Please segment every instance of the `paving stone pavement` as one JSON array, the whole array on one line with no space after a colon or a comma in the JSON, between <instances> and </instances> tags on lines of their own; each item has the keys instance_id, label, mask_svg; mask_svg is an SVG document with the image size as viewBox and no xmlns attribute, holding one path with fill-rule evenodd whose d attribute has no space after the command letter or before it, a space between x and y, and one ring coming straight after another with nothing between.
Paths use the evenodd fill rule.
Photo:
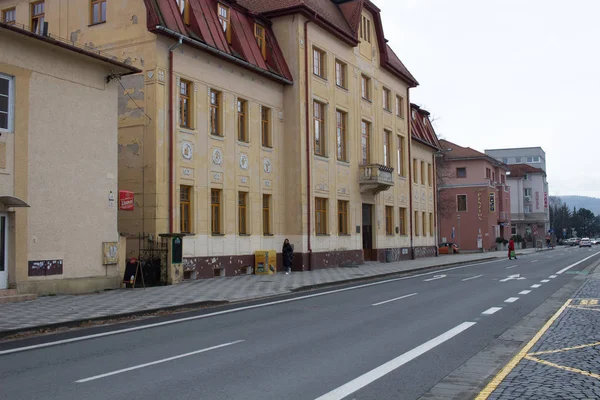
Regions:
<instances>
[{"instance_id":1,"label":"paving stone pavement","mask_svg":"<svg viewBox=\"0 0 600 400\"><path fill-rule=\"evenodd\" d=\"M176 285L147 288L121 289L83 295L44 296L32 301L0 305L0 333L70 322L136 313L209 301L225 301L234 302L290 293L294 289L309 286L339 282L353 279L375 277L381 275L421 269L447 264L475 262L490 258L505 257L504 251L472 254L444 255L436 257L390 263L367 263L359 267L321 269L309 272L297 272L287 275L280 273L273 275L249 275L226 278L216 278L186 282ZM534 253L535 249L518 250L521 255Z\"/></svg>"},{"instance_id":2,"label":"paving stone pavement","mask_svg":"<svg viewBox=\"0 0 600 400\"><path fill-rule=\"evenodd\" d=\"M569 305L525 356L489 396L487 400L540 399L600 399L600 266L586 280Z\"/></svg>"}]
</instances>

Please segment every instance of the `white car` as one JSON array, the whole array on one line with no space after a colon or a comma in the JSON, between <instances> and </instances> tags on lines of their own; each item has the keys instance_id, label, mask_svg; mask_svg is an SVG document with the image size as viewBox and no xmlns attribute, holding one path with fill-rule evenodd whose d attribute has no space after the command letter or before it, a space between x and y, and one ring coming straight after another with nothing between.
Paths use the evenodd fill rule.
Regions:
<instances>
[{"instance_id":1,"label":"white car","mask_svg":"<svg viewBox=\"0 0 600 400\"><path fill-rule=\"evenodd\" d=\"M579 247L592 247L592 244L589 238L582 238L579 244Z\"/></svg>"}]
</instances>

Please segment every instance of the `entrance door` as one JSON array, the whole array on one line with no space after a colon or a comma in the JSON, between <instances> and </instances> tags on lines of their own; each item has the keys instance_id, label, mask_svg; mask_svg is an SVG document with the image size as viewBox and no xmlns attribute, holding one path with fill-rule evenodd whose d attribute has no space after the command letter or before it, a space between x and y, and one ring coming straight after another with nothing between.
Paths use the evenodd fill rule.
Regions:
<instances>
[{"instance_id":1,"label":"entrance door","mask_svg":"<svg viewBox=\"0 0 600 400\"><path fill-rule=\"evenodd\" d=\"M368 204L362 204L362 229L363 247L364 261L375 261L377 257L373 257L374 253L373 248L373 241L372 218L372 205Z\"/></svg>"},{"instance_id":2,"label":"entrance door","mask_svg":"<svg viewBox=\"0 0 600 400\"><path fill-rule=\"evenodd\" d=\"M0 290L8 288L8 261L7 247L8 239L7 241L8 233L8 218L6 214L0 214Z\"/></svg>"}]
</instances>

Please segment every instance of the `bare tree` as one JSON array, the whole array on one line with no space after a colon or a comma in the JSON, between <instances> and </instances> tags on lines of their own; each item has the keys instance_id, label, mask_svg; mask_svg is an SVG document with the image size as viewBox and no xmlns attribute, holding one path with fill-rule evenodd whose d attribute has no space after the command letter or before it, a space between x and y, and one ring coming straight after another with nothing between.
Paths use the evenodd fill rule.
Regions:
<instances>
[{"instance_id":1,"label":"bare tree","mask_svg":"<svg viewBox=\"0 0 600 400\"><path fill-rule=\"evenodd\" d=\"M442 190L443 186L448 179L455 178L455 174L450 167L445 155L446 149L442 149L442 151L437 155L436 164L437 194L437 207L438 217L440 220L449 218L454 215L456 208L455 199L446 192Z\"/></svg>"}]
</instances>

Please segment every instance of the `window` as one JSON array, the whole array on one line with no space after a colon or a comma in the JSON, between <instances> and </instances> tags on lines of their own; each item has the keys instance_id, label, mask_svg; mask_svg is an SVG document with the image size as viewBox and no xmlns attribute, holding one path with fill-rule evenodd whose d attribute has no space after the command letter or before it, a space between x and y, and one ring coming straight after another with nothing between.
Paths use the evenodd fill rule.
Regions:
<instances>
[{"instance_id":1,"label":"window","mask_svg":"<svg viewBox=\"0 0 600 400\"><path fill-rule=\"evenodd\" d=\"M261 108L261 128L262 146L270 148L272 147L270 131L270 115L271 113L270 108L263 106Z\"/></svg>"},{"instance_id":2,"label":"window","mask_svg":"<svg viewBox=\"0 0 600 400\"><path fill-rule=\"evenodd\" d=\"M490 168L486 168L486 179L491 179L491 170Z\"/></svg>"},{"instance_id":3,"label":"window","mask_svg":"<svg viewBox=\"0 0 600 400\"><path fill-rule=\"evenodd\" d=\"M370 87L371 83L371 79L364 75L361 75L361 94L362 98L366 100L371 101L371 89Z\"/></svg>"},{"instance_id":4,"label":"window","mask_svg":"<svg viewBox=\"0 0 600 400\"><path fill-rule=\"evenodd\" d=\"M418 177L417 166L418 168L417 160L415 159L413 159L413 169L412 174L413 172L413 181L416 185L418 182Z\"/></svg>"},{"instance_id":5,"label":"window","mask_svg":"<svg viewBox=\"0 0 600 400\"><path fill-rule=\"evenodd\" d=\"M266 59L266 44L265 33L265 29L262 25L256 24L255 25L255 37L257 41L257 43L261 51L261 53L264 59Z\"/></svg>"},{"instance_id":6,"label":"window","mask_svg":"<svg viewBox=\"0 0 600 400\"><path fill-rule=\"evenodd\" d=\"M414 211L414 222L415 236L420 236L419 228L420 226L418 221L419 217L419 213L418 211Z\"/></svg>"},{"instance_id":7,"label":"window","mask_svg":"<svg viewBox=\"0 0 600 400\"><path fill-rule=\"evenodd\" d=\"M346 64L336 59L335 63L336 85L343 88L346 88L347 86L346 82L347 68Z\"/></svg>"},{"instance_id":8,"label":"window","mask_svg":"<svg viewBox=\"0 0 600 400\"><path fill-rule=\"evenodd\" d=\"M433 213L429 213L429 234L430 236L434 236L434 215Z\"/></svg>"},{"instance_id":9,"label":"window","mask_svg":"<svg viewBox=\"0 0 600 400\"><path fill-rule=\"evenodd\" d=\"M340 200L338 203L338 233L341 235L349 235L348 224L348 206L349 202Z\"/></svg>"},{"instance_id":10,"label":"window","mask_svg":"<svg viewBox=\"0 0 600 400\"><path fill-rule=\"evenodd\" d=\"M107 8L106 0L91 0L91 24L97 24L101 23L106 22L106 6Z\"/></svg>"},{"instance_id":11,"label":"window","mask_svg":"<svg viewBox=\"0 0 600 400\"><path fill-rule=\"evenodd\" d=\"M416 118L416 110L412 110L412 119L415 120Z\"/></svg>"},{"instance_id":12,"label":"window","mask_svg":"<svg viewBox=\"0 0 600 400\"><path fill-rule=\"evenodd\" d=\"M538 156L529 156L531 157L526 157L526 162L529 163L540 163L541 161L540 157Z\"/></svg>"},{"instance_id":13,"label":"window","mask_svg":"<svg viewBox=\"0 0 600 400\"><path fill-rule=\"evenodd\" d=\"M210 92L210 134L217 136L222 136L220 120L220 111L221 93L217 91L211 89Z\"/></svg>"},{"instance_id":14,"label":"window","mask_svg":"<svg viewBox=\"0 0 600 400\"><path fill-rule=\"evenodd\" d=\"M327 199L323 198L315 198L315 207L316 229L316 235L325 235L328 233L327 228Z\"/></svg>"},{"instance_id":15,"label":"window","mask_svg":"<svg viewBox=\"0 0 600 400\"><path fill-rule=\"evenodd\" d=\"M249 233L248 226L247 210L248 202L248 192L238 192L238 230L240 235L245 235Z\"/></svg>"},{"instance_id":16,"label":"window","mask_svg":"<svg viewBox=\"0 0 600 400\"><path fill-rule=\"evenodd\" d=\"M221 211L222 195L222 190L216 189L211 189L211 231L213 235L219 235L223 233L221 221L222 221Z\"/></svg>"},{"instance_id":17,"label":"window","mask_svg":"<svg viewBox=\"0 0 600 400\"><path fill-rule=\"evenodd\" d=\"M457 212L466 212L467 210L467 196L465 195L457 195Z\"/></svg>"},{"instance_id":18,"label":"window","mask_svg":"<svg viewBox=\"0 0 600 400\"><path fill-rule=\"evenodd\" d=\"M16 10L13 6L13 8L7 9L2 11L2 21L9 25L14 25L16 21Z\"/></svg>"},{"instance_id":19,"label":"window","mask_svg":"<svg viewBox=\"0 0 600 400\"><path fill-rule=\"evenodd\" d=\"M391 100L390 96L391 96L390 90L384 87L382 91L382 101L383 109L384 109L391 112Z\"/></svg>"},{"instance_id":20,"label":"window","mask_svg":"<svg viewBox=\"0 0 600 400\"><path fill-rule=\"evenodd\" d=\"M506 183L506 178L504 174L503 173L500 177L501 179L501 183L504 184Z\"/></svg>"},{"instance_id":21,"label":"window","mask_svg":"<svg viewBox=\"0 0 600 400\"><path fill-rule=\"evenodd\" d=\"M502 162L505 164L508 164L509 162L508 158L502 158Z\"/></svg>"},{"instance_id":22,"label":"window","mask_svg":"<svg viewBox=\"0 0 600 400\"><path fill-rule=\"evenodd\" d=\"M237 126L238 132L238 140L242 142L249 142L247 126L247 101L242 99L237 98L237 112L238 128Z\"/></svg>"},{"instance_id":23,"label":"window","mask_svg":"<svg viewBox=\"0 0 600 400\"><path fill-rule=\"evenodd\" d=\"M325 145L326 141L325 134L325 129L324 112L325 106L321 103L314 101L313 104L314 135L314 154L322 156L326 156L326 150Z\"/></svg>"},{"instance_id":24,"label":"window","mask_svg":"<svg viewBox=\"0 0 600 400\"><path fill-rule=\"evenodd\" d=\"M404 99L400 96L396 96L396 115L401 118L404 118Z\"/></svg>"},{"instance_id":25,"label":"window","mask_svg":"<svg viewBox=\"0 0 600 400\"><path fill-rule=\"evenodd\" d=\"M190 112L192 108L191 105L191 82L180 79L180 85L179 108L180 108L179 123L180 126L186 128L191 128L191 119Z\"/></svg>"},{"instance_id":26,"label":"window","mask_svg":"<svg viewBox=\"0 0 600 400\"><path fill-rule=\"evenodd\" d=\"M394 234L393 229L394 222L393 217L393 207L391 206L387 206L385 207L386 225L386 235L390 236Z\"/></svg>"},{"instance_id":27,"label":"window","mask_svg":"<svg viewBox=\"0 0 600 400\"><path fill-rule=\"evenodd\" d=\"M527 201L531 201L532 192L532 188L524 188L524 196L526 200Z\"/></svg>"},{"instance_id":28,"label":"window","mask_svg":"<svg viewBox=\"0 0 600 400\"><path fill-rule=\"evenodd\" d=\"M530 175L526 174L524 174L524 180L530 180Z\"/></svg>"},{"instance_id":29,"label":"window","mask_svg":"<svg viewBox=\"0 0 600 400\"><path fill-rule=\"evenodd\" d=\"M427 236L428 232L427 231L428 224L426 219L427 215L425 212L422 212L421 218L422 230L422 234L423 236Z\"/></svg>"},{"instance_id":30,"label":"window","mask_svg":"<svg viewBox=\"0 0 600 400\"><path fill-rule=\"evenodd\" d=\"M425 162L423 161L421 161L420 166L421 184L424 185L426 184L426 173Z\"/></svg>"},{"instance_id":31,"label":"window","mask_svg":"<svg viewBox=\"0 0 600 400\"><path fill-rule=\"evenodd\" d=\"M397 170L399 175L405 177L406 175L404 159L404 150L405 146L404 141L405 141L404 137L398 135L397 137L398 141L397 152Z\"/></svg>"},{"instance_id":32,"label":"window","mask_svg":"<svg viewBox=\"0 0 600 400\"><path fill-rule=\"evenodd\" d=\"M181 14L184 14L186 3L187 0L176 0L178 6Z\"/></svg>"},{"instance_id":33,"label":"window","mask_svg":"<svg viewBox=\"0 0 600 400\"><path fill-rule=\"evenodd\" d=\"M263 234L268 235L272 234L271 227L271 195L263 194L262 210L263 220Z\"/></svg>"},{"instance_id":34,"label":"window","mask_svg":"<svg viewBox=\"0 0 600 400\"><path fill-rule=\"evenodd\" d=\"M532 209L533 210L532 204L525 204L524 207L524 213L532 213Z\"/></svg>"},{"instance_id":35,"label":"window","mask_svg":"<svg viewBox=\"0 0 600 400\"><path fill-rule=\"evenodd\" d=\"M431 187L432 187L433 183L433 168L431 164L427 164L428 174L428 186Z\"/></svg>"},{"instance_id":36,"label":"window","mask_svg":"<svg viewBox=\"0 0 600 400\"><path fill-rule=\"evenodd\" d=\"M222 28L226 38L227 42L231 44L231 37L230 16L230 12L229 7L225 6L218 2L218 14L219 22Z\"/></svg>"},{"instance_id":37,"label":"window","mask_svg":"<svg viewBox=\"0 0 600 400\"><path fill-rule=\"evenodd\" d=\"M408 231L407 226L407 209L403 207L399 207L399 221L400 235L406 236Z\"/></svg>"},{"instance_id":38,"label":"window","mask_svg":"<svg viewBox=\"0 0 600 400\"><path fill-rule=\"evenodd\" d=\"M516 235L517 233L517 228L514 226L512 226L511 229L511 235Z\"/></svg>"},{"instance_id":39,"label":"window","mask_svg":"<svg viewBox=\"0 0 600 400\"><path fill-rule=\"evenodd\" d=\"M371 127L369 122L363 120L361 123L361 152L362 158L361 160L363 165L366 165L370 163L370 131Z\"/></svg>"},{"instance_id":40,"label":"window","mask_svg":"<svg viewBox=\"0 0 600 400\"><path fill-rule=\"evenodd\" d=\"M192 186L185 186L181 185L180 188L180 233L191 233L191 208Z\"/></svg>"},{"instance_id":41,"label":"window","mask_svg":"<svg viewBox=\"0 0 600 400\"><path fill-rule=\"evenodd\" d=\"M40 2L32 3L31 6L31 21L30 25L31 31L37 34L42 34L45 20L45 5L44 0Z\"/></svg>"},{"instance_id":42,"label":"window","mask_svg":"<svg viewBox=\"0 0 600 400\"><path fill-rule=\"evenodd\" d=\"M492 182L496 183L494 182L496 182L496 175L494 171L492 174Z\"/></svg>"},{"instance_id":43,"label":"window","mask_svg":"<svg viewBox=\"0 0 600 400\"><path fill-rule=\"evenodd\" d=\"M13 128L13 118L14 120L13 111L14 107L13 82L13 78L5 75L0 74L0 131L8 132L12 132Z\"/></svg>"},{"instance_id":44,"label":"window","mask_svg":"<svg viewBox=\"0 0 600 400\"><path fill-rule=\"evenodd\" d=\"M347 114L344 112L336 110L336 131L337 153L337 159L341 161L347 161L346 136Z\"/></svg>"},{"instance_id":45,"label":"window","mask_svg":"<svg viewBox=\"0 0 600 400\"><path fill-rule=\"evenodd\" d=\"M363 16L362 16L359 27L360 36L360 40L361 39L369 43L371 43L371 31L370 27L371 25L370 21L367 17Z\"/></svg>"},{"instance_id":46,"label":"window","mask_svg":"<svg viewBox=\"0 0 600 400\"><path fill-rule=\"evenodd\" d=\"M467 173L466 168L462 167L464 168L457 168L456 170L456 174L457 178L465 178L467 177Z\"/></svg>"},{"instance_id":47,"label":"window","mask_svg":"<svg viewBox=\"0 0 600 400\"><path fill-rule=\"evenodd\" d=\"M384 161L384 165L388 167L391 167L391 157L389 145L391 140L391 132L384 130L383 137L383 141Z\"/></svg>"},{"instance_id":48,"label":"window","mask_svg":"<svg viewBox=\"0 0 600 400\"><path fill-rule=\"evenodd\" d=\"M313 47L313 74L318 76L322 78L326 78L326 56L323 51Z\"/></svg>"}]
</instances>

